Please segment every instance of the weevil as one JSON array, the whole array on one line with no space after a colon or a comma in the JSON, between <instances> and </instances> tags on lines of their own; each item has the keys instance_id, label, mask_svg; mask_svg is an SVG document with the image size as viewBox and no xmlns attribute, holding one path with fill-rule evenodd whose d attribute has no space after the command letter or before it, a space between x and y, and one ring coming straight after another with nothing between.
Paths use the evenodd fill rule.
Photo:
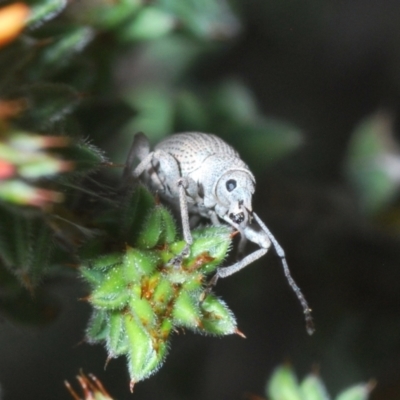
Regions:
<instances>
[{"instance_id":1,"label":"weevil","mask_svg":"<svg viewBox=\"0 0 400 400\"><path fill-rule=\"evenodd\" d=\"M300 301L305 315L307 331L310 335L315 331L309 306L300 289L291 276L284 251L270 231L258 216L252 209L252 197L255 191L255 178L249 168L240 157L238 152L216 135L197 132L188 132L171 135L156 145L152 152L149 141L143 133L137 133L134 138L124 171L124 177L139 178L148 185L173 207L178 208L181 216L183 233L188 252L192 241L191 229L201 217L209 219L214 226L225 222L240 233L239 251L243 251L247 239L260 247L232 265L218 269L213 281L230 276L257 260L267 253L272 244L281 260L286 278ZM133 169L135 158L139 158L139 164Z\"/></svg>"}]
</instances>

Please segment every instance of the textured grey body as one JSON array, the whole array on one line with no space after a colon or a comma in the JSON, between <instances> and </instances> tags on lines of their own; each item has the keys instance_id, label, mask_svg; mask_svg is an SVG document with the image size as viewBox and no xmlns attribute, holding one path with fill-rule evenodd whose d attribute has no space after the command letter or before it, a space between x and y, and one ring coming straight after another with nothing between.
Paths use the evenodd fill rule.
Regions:
<instances>
[{"instance_id":1,"label":"textured grey body","mask_svg":"<svg viewBox=\"0 0 400 400\"><path fill-rule=\"evenodd\" d=\"M215 224L214 214L215 208L222 214L229 209L229 204L220 202L215 193L215 188L222 175L234 171L243 171L249 175L254 183L254 178L248 167L240 158L239 154L230 146L215 135L193 132L173 135L161 142L155 147L155 151L163 151L171 155L179 164L180 177L186 178L190 181L195 183L197 187L189 187L187 194L188 211L193 215L197 214L212 219ZM157 174L161 182L157 182L157 178L148 180L154 189L158 190L161 195L173 205L177 205L176 182L170 182L171 173L170 168L160 164ZM254 188L250 187L250 196L254 193Z\"/></svg>"},{"instance_id":2,"label":"textured grey body","mask_svg":"<svg viewBox=\"0 0 400 400\"><path fill-rule=\"evenodd\" d=\"M284 251L272 234L258 216L252 209L252 198L255 188L254 176L235 150L216 135L196 132L174 134L161 141L152 152L148 140L143 133L136 134L128 158L124 173L125 177L132 176L143 181L180 212L184 238L187 244L184 254L189 251L192 241L191 228L194 220L203 217L210 219L213 225L217 225L224 221L242 234L238 250L243 251L247 239L261 247L229 267L219 268L215 279L229 276L242 269L266 254L272 243L281 259L287 279L301 302L306 317L308 333L312 333L314 329L309 307L303 295L291 276L288 268ZM140 159L139 164L133 169L134 158ZM191 225L188 219L191 214Z\"/></svg>"}]
</instances>

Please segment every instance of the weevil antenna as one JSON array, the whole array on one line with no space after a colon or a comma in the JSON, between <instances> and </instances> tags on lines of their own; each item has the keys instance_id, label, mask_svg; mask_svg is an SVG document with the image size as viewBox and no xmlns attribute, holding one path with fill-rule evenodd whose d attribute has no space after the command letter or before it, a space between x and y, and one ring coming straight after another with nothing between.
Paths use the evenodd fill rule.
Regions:
<instances>
[{"instance_id":1,"label":"weevil antenna","mask_svg":"<svg viewBox=\"0 0 400 400\"><path fill-rule=\"evenodd\" d=\"M315 329L311 313L311 310L305 298L300 289L292 277L288 266L284 250L283 249L270 231L254 211L253 216L259 225L264 231L268 236L275 249L277 254L280 258L282 263L285 275L289 284L295 293L300 302L302 306L305 317L307 334L311 335L314 333Z\"/></svg>"}]
</instances>

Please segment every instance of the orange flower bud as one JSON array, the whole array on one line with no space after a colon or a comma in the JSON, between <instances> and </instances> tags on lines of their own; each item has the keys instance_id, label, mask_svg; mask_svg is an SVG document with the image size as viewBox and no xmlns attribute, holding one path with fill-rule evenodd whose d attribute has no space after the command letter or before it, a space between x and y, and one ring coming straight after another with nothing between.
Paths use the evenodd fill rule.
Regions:
<instances>
[{"instance_id":1,"label":"orange flower bud","mask_svg":"<svg viewBox=\"0 0 400 400\"><path fill-rule=\"evenodd\" d=\"M0 8L0 46L4 46L13 40L21 32L25 25L26 20L29 13L29 9L27 5L23 3L14 3L14 4Z\"/></svg>"}]
</instances>

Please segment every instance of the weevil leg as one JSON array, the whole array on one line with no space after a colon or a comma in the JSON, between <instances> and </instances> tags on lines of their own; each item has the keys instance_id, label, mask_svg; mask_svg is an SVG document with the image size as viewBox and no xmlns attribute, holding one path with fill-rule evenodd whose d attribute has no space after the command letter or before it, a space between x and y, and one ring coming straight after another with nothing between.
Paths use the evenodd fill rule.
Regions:
<instances>
[{"instance_id":1,"label":"weevil leg","mask_svg":"<svg viewBox=\"0 0 400 400\"><path fill-rule=\"evenodd\" d=\"M225 278L239 271L257 260L262 257L268 252L268 248L262 249L257 250L247 256L241 260L230 266L226 267L218 268L216 273L211 279L208 284L205 290L207 294L210 291L212 286L215 286L219 278Z\"/></svg>"},{"instance_id":2,"label":"weevil leg","mask_svg":"<svg viewBox=\"0 0 400 400\"><path fill-rule=\"evenodd\" d=\"M153 158L155 157L155 152L151 152L138 164L131 174L134 178L138 178L150 165L152 165Z\"/></svg>"},{"instance_id":3,"label":"weevil leg","mask_svg":"<svg viewBox=\"0 0 400 400\"><path fill-rule=\"evenodd\" d=\"M195 191L195 182L191 179L186 177L182 177L181 174L178 162L173 156L166 152L161 150L156 150L153 154L153 159L159 161L158 176L165 187L172 197L178 197L182 224L182 227L184 239L187 245L186 251L189 252L189 247L193 242L190 228L188 207L187 200L187 193L191 193ZM175 182L175 184L168 185L168 182Z\"/></svg>"},{"instance_id":4,"label":"weevil leg","mask_svg":"<svg viewBox=\"0 0 400 400\"><path fill-rule=\"evenodd\" d=\"M184 239L187 244L188 245L192 244L193 241L190 228L189 216L186 193L186 189L188 186L188 180L184 178L180 178L177 183L179 191L179 199L181 215L183 233Z\"/></svg>"},{"instance_id":5,"label":"weevil leg","mask_svg":"<svg viewBox=\"0 0 400 400\"><path fill-rule=\"evenodd\" d=\"M182 263L182 259L186 257L190 254L190 245L192 244L193 240L191 233L188 209L186 193L186 188L188 188L190 184L188 179L182 177L177 180L177 186L179 193L179 202L181 215L182 225L184 240L186 244L184 248L180 254L172 259L169 264L175 265L179 265Z\"/></svg>"},{"instance_id":6,"label":"weevil leg","mask_svg":"<svg viewBox=\"0 0 400 400\"><path fill-rule=\"evenodd\" d=\"M215 284L218 278L225 278L239 271L260 258L267 253L271 245L272 244L281 260L286 278L289 284L295 293L302 306L305 317L306 325L306 329L309 335L313 334L315 330L311 313L311 311L305 298L300 289L292 277L287 263L285 254L283 249L269 230L261 220L257 214L253 213L255 220L262 230L258 231L249 226L244 229L244 234L247 239L259 245L261 249L255 251L236 263L228 267L219 268L210 283ZM233 225L227 218L226 221L231 223Z\"/></svg>"},{"instance_id":7,"label":"weevil leg","mask_svg":"<svg viewBox=\"0 0 400 400\"><path fill-rule=\"evenodd\" d=\"M224 278L234 274L257 260L263 256L268 252L268 248L266 249L262 248L262 249L257 250L243 258L243 259L228 267L224 267L220 268L217 270L217 274L218 278Z\"/></svg>"},{"instance_id":8,"label":"weevil leg","mask_svg":"<svg viewBox=\"0 0 400 400\"><path fill-rule=\"evenodd\" d=\"M218 269L216 275L211 279L210 283L214 285L219 278L224 278L229 276L239 271L260 258L266 254L270 248L271 242L268 237L266 233L262 231L258 231L249 225L243 229L238 225L230 220L228 216L223 217L223 219L236 229L240 230L241 236L241 243L243 239L245 244L248 239L261 247L260 249L255 251L228 267L223 267ZM239 243L239 248L244 244Z\"/></svg>"},{"instance_id":9,"label":"weevil leg","mask_svg":"<svg viewBox=\"0 0 400 400\"><path fill-rule=\"evenodd\" d=\"M139 132L134 135L134 138L132 144L130 148L123 172L123 180L125 181L129 180L132 176L133 169L133 165L136 158L142 161L150 154L150 144L148 138L141 132Z\"/></svg>"},{"instance_id":10,"label":"weevil leg","mask_svg":"<svg viewBox=\"0 0 400 400\"><path fill-rule=\"evenodd\" d=\"M218 217L216 212L214 211L210 211L209 218L210 216L211 221L213 226L221 226L221 223Z\"/></svg>"},{"instance_id":11,"label":"weevil leg","mask_svg":"<svg viewBox=\"0 0 400 400\"><path fill-rule=\"evenodd\" d=\"M239 259L243 258L244 252L247 242L247 238L243 235L241 235L240 240L238 245L237 254L237 259Z\"/></svg>"},{"instance_id":12,"label":"weevil leg","mask_svg":"<svg viewBox=\"0 0 400 400\"><path fill-rule=\"evenodd\" d=\"M167 176L172 178L173 181L179 179L180 173L177 161L169 154L161 150L156 150L145 155L145 151L142 151L141 156L142 157L141 161L131 173L134 178L137 178L145 172L147 172L150 178L150 185L154 189L166 192L170 189L168 185L165 184ZM178 196L177 190L172 187L175 196Z\"/></svg>"}]
</instances>

